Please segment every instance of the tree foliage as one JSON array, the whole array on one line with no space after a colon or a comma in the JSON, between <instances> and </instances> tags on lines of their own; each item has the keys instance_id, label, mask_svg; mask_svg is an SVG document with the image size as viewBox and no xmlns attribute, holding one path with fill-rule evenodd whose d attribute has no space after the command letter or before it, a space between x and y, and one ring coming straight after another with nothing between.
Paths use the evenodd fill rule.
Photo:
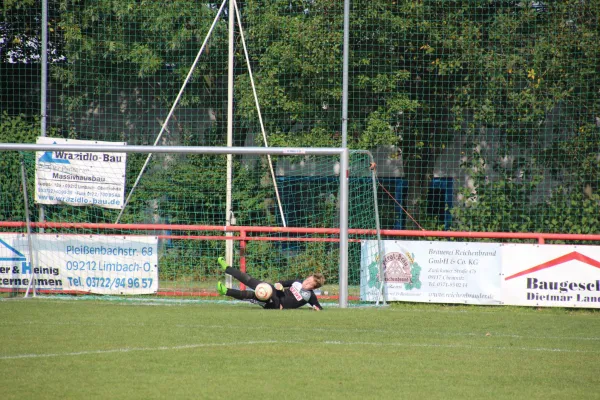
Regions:
<instances>
[{"instance_id":1,"label":"tree foliage","mask_svg":"<svg viewBox=\"0 0 600 400\"><path fill-rule=\"evenodd\" d=\"M11 179L0 179L0 192L2 195L2 200L0 203L0 220L5 221L25 221L25 209L23 193L23 181L21 177L21 163L25 161L22 154L10 152L0 152L0 170L4 177L11 177ZM20 116L12 117L5 112L0 115L0 138L8 142L17 143L29 143L34 142L38 132L38 128L37 121L30 122L26 119ZM33 194L33 182L29 181L27 185L28 192Z\"/></svg>"},{"instance_id":2,"label":"tree foliage","mask_svg":"<svg viewBox=\"0 0 600 400\"><path fill-rule=\"evenodd\" d=\"M538 210L557 212L567 202L586 215L597 206L599 162L600 74L599 0L541 1L473 0L357 0L351 2L350 32L348 145L353 148L396 147L403 163L408 190L406 209L424 226L431 222L423 211L435 166L448 155L448 147L459 143L465 150L457 177L467 177L459 183L455 228L474 230L554 230L544 217L533 217ZM50 39L52 51L51 82L62 94L55 99L72 119L85 112L103 95L152 86L151 96L140 97L140 109L169 108L190 67L219 5L183 0L164 2L146 0L50 1ZM341 141L343 1L329 0L249 0L238 2L270 146L339 146ZM224 14L181 102L182 106L210 106L215 114L209 145L223 144L226 126L226 18ZM13 59L33 61L40 41L27 39L39 35L40 14L31 14L40 1L4 1L0 61L6 66ZM258 130L257 111L238 31L236 38L236 145L248 144ZM239 167L241 191L240 201L256 204L267 194L260 185L263 178ZM188 177L203 163L193 157L156 174L175 173ZM85 134L72 128L72 120L60 126L63 135L82 138ZM187 130L177 143L196 144L201 142L194 131ZM549 181L558 182L542 200L535 196ZM574 220L563 228L584 231L582 220ZM112 137L131 142L138 141L117 130ZM10 93L4 89L1 100L8 105ZM202 193L188 194L201 205ZM32 78L25 74L15 78L24 81ZM35 111L25 118L32 121ZM94 136L93 126L86 135Z\"/></svg>"}]
</instances>

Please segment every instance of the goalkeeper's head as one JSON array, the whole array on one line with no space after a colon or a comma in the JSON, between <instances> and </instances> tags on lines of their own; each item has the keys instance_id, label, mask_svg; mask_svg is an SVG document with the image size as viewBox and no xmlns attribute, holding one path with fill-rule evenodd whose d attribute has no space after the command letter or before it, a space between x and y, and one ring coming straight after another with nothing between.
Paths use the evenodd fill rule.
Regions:
<instances>
[{"instance_id":1,"label":"goalkeeper's head","mask_svg":"<svg viewBox=\"0 0 600 400\"><path fill-rule=\"evenodd\" d=\"M325 278L323 274L321 273L314 273L306 278L303 282L301 287L305 290L311 290L319 288L325 283Z\"/></svg>"}]
</instances>

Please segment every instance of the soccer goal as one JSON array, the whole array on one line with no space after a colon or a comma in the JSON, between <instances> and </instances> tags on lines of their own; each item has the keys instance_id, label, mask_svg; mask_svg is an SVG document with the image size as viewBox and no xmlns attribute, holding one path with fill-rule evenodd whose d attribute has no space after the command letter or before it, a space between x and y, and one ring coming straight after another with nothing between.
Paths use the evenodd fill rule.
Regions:
<instances>
[{"instance_id":1,"label":"soccer goal","mask_svg":"<svg viewBox=\"0 0 600 400\"><path fill-rule=\"evenodd\" d=\"M87 143L57 138L43 138L36 144L0 144L0 159L5 168L0 204L0 288L4 293L47 294L94 294L108 296L167 296L177 298L211 297L216 295L215 286L221 272L215 260L226 253L228 242L233 250L232 264L258 278L273 282L306 276L314 272L323 272L327 281L318 294L323 298L337 300L340 307L348 307L349 301L357 300L360 292L361 258L372 252L379 254L380 245L365 248L360 241L379 239L378 211L372 156L367 152L354 152L338 148L299 148L139 146L100 142ZM233 160L233 175L229 181L226 176L228 154ZM146 173L135 179L143 165Z\"/></svg>"}]
</instances>

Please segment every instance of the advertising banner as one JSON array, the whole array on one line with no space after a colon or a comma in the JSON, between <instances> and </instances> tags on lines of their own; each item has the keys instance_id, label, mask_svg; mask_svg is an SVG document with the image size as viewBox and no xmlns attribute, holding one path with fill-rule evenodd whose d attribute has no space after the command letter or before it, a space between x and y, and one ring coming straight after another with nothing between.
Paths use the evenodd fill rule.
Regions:
<instances>
[{"instance_id":1,"label":"advertising banner","mask_svg":"<svg viewBox=\"0 0 600 400\"><path fill-rule=\"evenodd\" d=\"M501 304L500 295L501 277L500 244L415 241L395 241L387 240L382 242L383 254L381 261L385 271L384 281L386 300L392 301L481 304ZM378 254L365 250L376 245L375 241L363 241L361 254L361 301L376 301L379 294L380 279Z\"/></svg>"},{"instance_id":2,"label":"advertising banner","mask_svg":"<svg viewBox=\"0 0 600 400\"><path fill-rule=\"evenodd\" d=\"M68 152L59 150L54 151L36 152L35 201L39 204L67 204L75 206L94 205L106 208L117 209L122 209L124 202L126 158L126 153L78 152ZM125 145L125 142L111 142L89 141L42 137L38 137L37 144L56 144L58 148L60 144L111 145Z\"/></svg>"},{"instance_id":3,"label":"advertising banner","mask_svg":"<svg viewBox=\"0 0 600 400\"><path fill-rule=\"evenodd\" d=\"M503 276L502 283L502 297L505 304L531 306L545 306L600 308L600 246L506 244L504 250L502 261Z\"/></svg>"},{"instance_id":4,"label":"advertising banner","mask_svg":"<svg viewBox=\"0 0 600 400\"><path fill-rule=\"evenodd\" d=\"M158 275L157 238L144 236L49 235L40 233L31 237L31 245L35 259L30 256L28 239L26 235L5 233L0 235L0 288L5 289L22 290L27 288L33 283L38 290L75 291L99 294L147 294L156 293L158 289Z\"/></svg>"}]
</instances>

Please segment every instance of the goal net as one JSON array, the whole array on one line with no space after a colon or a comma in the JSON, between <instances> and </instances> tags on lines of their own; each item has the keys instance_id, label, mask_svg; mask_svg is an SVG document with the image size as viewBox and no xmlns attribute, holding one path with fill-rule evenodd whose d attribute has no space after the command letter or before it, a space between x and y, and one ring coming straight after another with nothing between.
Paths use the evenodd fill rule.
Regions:
<instances>
[{"instance_id":1,"label":"goal net","mask_svg":"<svg viewBox=\"0 0 600 400\"><path fill-rule=\"evenodd\" d=\"M5 170L0 196L0 290L5 294L91 294L117 296L141 295L195 298L214 297L216 281L223 278L216 259L227 254L229 242L232 263L257 278L273 282L285 279L302 278L316 271L324 274L327 282L318 295L344 306L351 300L358 299L360 289L361 239L378 239L378 215L371 155L367 152L349 152L346 191L340 180L344 153L341 149L317 148L289 149L194 147L128 146L121 143L85 142L54 138L40 138L38 145L23 145L27 150L15 151L8 145L0 145L0 162ZM361 252L378 252L378 244ZM344 189L347 193L347 215L344 211ZM138 174L145 163L144 174Z\"/></svg>"}]
</instances>

